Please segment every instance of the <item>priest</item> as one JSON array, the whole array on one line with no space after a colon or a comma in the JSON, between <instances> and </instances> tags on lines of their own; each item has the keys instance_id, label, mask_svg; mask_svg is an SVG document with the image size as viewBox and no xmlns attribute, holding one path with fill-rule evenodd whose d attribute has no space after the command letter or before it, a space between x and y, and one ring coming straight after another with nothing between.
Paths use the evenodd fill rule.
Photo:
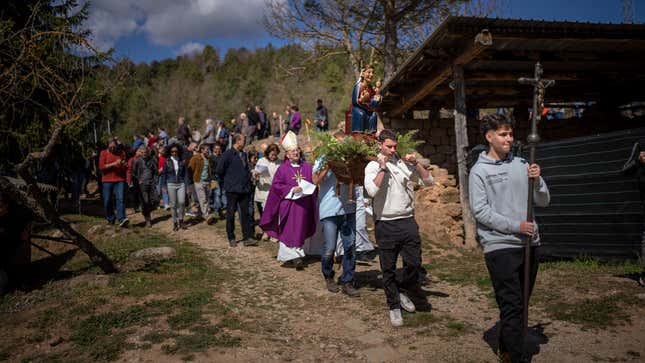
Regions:
<instances>
[{"instance_id":1,"label":"priest","mask_svg":"<svg viewBox=\"0 0 645 363\"><path fill-rule=\"evenodd\" d=\"M299 270L304 268L303 259L305 255L303 248L305 240L315 233L318 216L317 203L317 192L315 186L312 182L312 166L302 158L295 133L289 131L281 142L286 154L286 159L276 171L267 199L265 209L260 220L260 228L271 237L278 239L279 243L278 261L284 262L286 266L292 265Z\"/></svg>"}]
</instances>

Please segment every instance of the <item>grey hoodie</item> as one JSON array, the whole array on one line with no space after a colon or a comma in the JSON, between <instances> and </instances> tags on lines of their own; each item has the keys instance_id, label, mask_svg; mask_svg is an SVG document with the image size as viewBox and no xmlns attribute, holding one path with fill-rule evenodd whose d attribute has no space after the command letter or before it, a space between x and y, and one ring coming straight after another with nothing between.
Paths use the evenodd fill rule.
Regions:
<instances>
[{"instance_id":1,"label":"grey hoodie","mask_svg":"<svg viewBox=\"0 0 645 363\"><path fill-rule=\"evenodd\" d=\"M505 248L522 248L525 238L520 232L520 223L526 219L527 213L528 183L528 161L510 154L506 159L497 161L488 158L484 150L470 171L469 180L469 196L471 209L477 224L477 235L480 243L486 253ZM534 202L536 206L545 207L549 204L550 196L545 181L541 178L535 183ZM532 244L539 245L539 238L536 224L536 233Z\"/></svg>"}]
</instances>

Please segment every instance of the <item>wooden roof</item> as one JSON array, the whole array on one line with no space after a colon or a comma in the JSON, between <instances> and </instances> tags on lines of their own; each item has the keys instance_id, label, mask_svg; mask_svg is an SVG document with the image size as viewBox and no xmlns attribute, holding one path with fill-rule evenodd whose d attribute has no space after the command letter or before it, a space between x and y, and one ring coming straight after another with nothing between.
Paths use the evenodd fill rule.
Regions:
<instances>
[{"instance_id":1,"label":"wooden roof","mask_svg":"<svg viewBox=\"0 0 645 363\"><path fill-rule=\"evenodd\" d=\"M544 69L544 78L557 80L555 86L546 90L546 102L593 101L616 105L645 100L645 25L566 22L458 17L450 17L414 52L383 87L383 100L379 108L385 117L396 117L407 111L443 107L452 108L455 101L451 87L454 65L463 65L466 91L466 103L469 108L528 106L532 103L532 87L518 84L518 77L532 77L535 63L540 60Z\"/></svg>"}]
</instances>

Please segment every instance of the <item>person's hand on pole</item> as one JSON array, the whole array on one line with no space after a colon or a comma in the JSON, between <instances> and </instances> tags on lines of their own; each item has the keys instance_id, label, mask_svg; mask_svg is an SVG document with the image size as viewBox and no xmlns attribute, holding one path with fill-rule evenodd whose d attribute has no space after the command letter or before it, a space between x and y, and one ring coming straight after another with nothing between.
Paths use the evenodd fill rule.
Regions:
<instances>
[{"instance_id":1,"label":"person's hand on pole","mask_svg":"<svg viewBox=\"0 0 645 363\"><path fill-rule=\"evenodd\" d=\"M529 178L536 178L540 177L540 168L538 164L531 164L528 168L528 174Z\"/></svg>"},{"instance_id":2,"label":"person's hand on pole","mask_svg":"<svg viewBox=\"0 0 645 363\"><path fill-rule=\"evenodd\" d=\"M535 232L535 224L531 222L526 221L522 221L520 225L520 233L529 236L533 236Z\"/></svg>"}]
</instances>

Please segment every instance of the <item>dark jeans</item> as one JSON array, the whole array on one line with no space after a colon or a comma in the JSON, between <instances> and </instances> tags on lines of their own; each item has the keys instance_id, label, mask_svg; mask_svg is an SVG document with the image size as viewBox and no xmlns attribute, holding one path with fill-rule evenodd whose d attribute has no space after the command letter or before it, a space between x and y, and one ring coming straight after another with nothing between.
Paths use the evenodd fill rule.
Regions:
<instances>
[{"instance_id":1,"label":"dark jeans","mask_svg":"<svg viewBox=\"0 0 645 363\"><path fill-rule=\"evenodd\" d=\"M102 189L103 204L108 222L113 224L115 220L114 211L114 207L112 201L112 196L115 195L117 219L119 222L126 218L124 196L126 183L122 181L120 182L103 182Z\"/></svg>"},{"instance_id":2,"label":"dark jeans","mask_svg":"<svg viewBox=\"0 0 645 363\"><path fill-rule=\"evenodd\" d=\"M377 220L375 224L375 238L379 248L380 261L383 278L384 291L390 309L400 309L399 288L410 288L416 286L418 282L419 269L421 264L421 242L416 221L412 217L403 219L384 221ZM403 273L399 276L396 275L396 263L400 253L404 263Z\"/></svg>"},{"instance_id":3,"label":"dark jeans","mask_svg":"<svg viewBox=\"0 0 645 363\"><path fill-rule=\"evenodd\" d=\"M485 260L491 279L500 313L500 349L508 351L512 362L519 362L522 358L524 347L524 339L522 330L523 324L523 303L524 269L524 248L510 248L490 252L485 254ZM538 262L537 249L533 246L531 254L532 259L531 264L530 291L532 291L535 281L538 268Z\"/></svg>"},{"instance_id":4,"label":"dark jeans","mask_svg":"<svg viewBox=\"0 0 645 363\"><path fill-rule=\"evenodd\" d=\"M138 211L142 203L142 200L141 191L136 180L134 180L132 186L128 188L128 201L132 206L135 211Z\"/></svg>"},{"instance_id":5,"label":"dark jeans","mask_svg":"<svg viewBox=\"0 0 645 363\"><path fill-rule=\"evenodd\" d=\"M323 253L321 257L321 265L324 278L334 278L333 262L333 258L337 243L338 236L340 235L343 246L344 255L342 260L343 270L341 277L341 284L351 283L354 279L356 258L355 247L356 229L356 213L349 213L349 214L334 216L325 218L320 221L322 225L322 231L324 239Z\"/></svg>"},{"instance_id":6,"label":"dark jeans","mask_svg":"<svg viewBox=\"0 0 645 363\"><path fill-rule=\"evenodd\" d=\"M139 185L139 189L141 198L142 209L142 213L146 221L150 219L151 212L157 207L158 203L158 197L156 191L156 185L149 184L151 185Z\"/></svg>"},{"instance_id":7,"label":"dark jeans","mask_svg":"<svg viewBox=\"0 0 645 363\"><path fill-rule=\"evenodd\" d=\"M249 224L252 236L255 232L254 230L255 228L255 214L254 191L249 194L248 218L247 220ZM238 213L240 221L240 223L243 223L242 214L239 206L238 208ZM260 209L260 215L262 211Z\"/></svg>"},{"instance_id":8,"label":"dark jeans","mask_svg":"<svg viewBox=\"0 0 645 363\"><path fill-rule=\"evenodd\" d=\"M243 239L250 239L252 236L251 225L249 221L249 207L250 193L236 193L226 192L227 203L226 222L226 226L227 236L229 240L235 240L235 214L236 210L239 210L243 235Z\"/></svg>"}]
</instances>

